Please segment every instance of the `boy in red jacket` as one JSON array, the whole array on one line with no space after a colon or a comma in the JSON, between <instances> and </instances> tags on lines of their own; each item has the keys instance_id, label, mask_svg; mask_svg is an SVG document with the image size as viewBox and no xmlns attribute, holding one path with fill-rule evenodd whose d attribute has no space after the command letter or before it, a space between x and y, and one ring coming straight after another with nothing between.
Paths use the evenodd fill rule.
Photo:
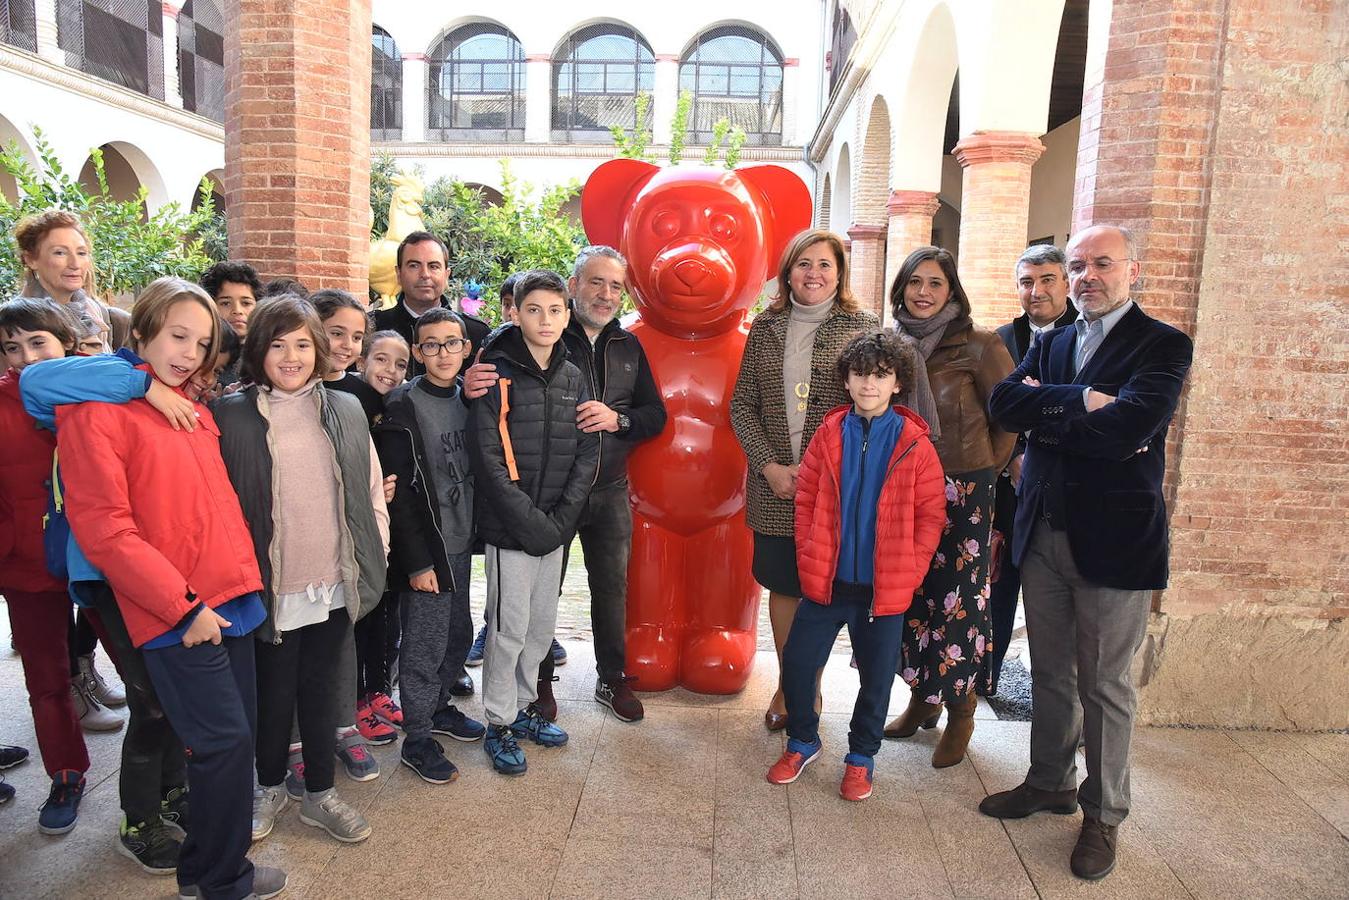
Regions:
<instances>
[{"instance_id":1,"label":"boy in red jacket","mask_svg":"<svg viewBox=\"0 0 1349 900\"><path fill-rule=\"evenodd\" d=\"M856 802L871 796L875 754L881 745L883 724L900 650L904 616L925 576L947 518L942 469L925 422L916 413L893 402L912 383L915 353L894 333L877 331L858 335L845 348L838 361L839 373L854 403L829 412L809 444L797 476L795 532L802 597L784 652L782 677L788 715L786 751L766 776L775 784L792 783L823 749L818 734L819 715L814 709L816 674L826 662L841 626L848 627L861 682L851 724L841 795Z\"/></svg>"}]
</instances>

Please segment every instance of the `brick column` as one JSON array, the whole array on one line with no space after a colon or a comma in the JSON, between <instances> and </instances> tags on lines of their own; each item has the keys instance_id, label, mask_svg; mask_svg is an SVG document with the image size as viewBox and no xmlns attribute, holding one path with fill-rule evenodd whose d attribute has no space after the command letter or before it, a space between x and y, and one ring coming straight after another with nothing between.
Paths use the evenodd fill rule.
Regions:
<instances>
[{"instance_id":1,"label":"brick column","mask_svg":"<svg viewBox=\"0 0 1349 900\"><path fill-rule=\"evenodd\" d=\"M886 226L855 224L848 229L847 234L850 240L849 264L851 289L863 308L871 310L883 319L887 302L885 278Z\"/></svg>"},{"instance_id":2,"label":"brick column","mask_svg":"<svg viewBox=\"0 0 1349 900\"><path fill-rule=\"evenodd\" d=\"M931 245L933 219L939 207L938 193L926 191L896 190L892 192L886 206L889 217L884 285L889 290L905 258L918 247Z\"/></svg>"},{"instance_id":3,"label":"brick column","mask_svg":"<svg viewBox=\"0 0 1349 900\"><path fill-rule=\"evenodd\" d=\"M165 1L162 5L162 38L164 65L164 92L165 102L180 109L184 104L181 92L181 84L179 72L179 21L180 7Z\"/></svg>"},{"instance_id":4,"label":"brick column","mask_svg":"<svg viewBox=\"0 0 1349 900\"><path fill-rule=\"evenodd\" d=\"M552 80L552 64L549 54L529 54L526 59L525 114L525 141L532 143L549 143L551 130Z\"/></svg>"},{"instance_id":5,"label":"brick column","mask_svg":"<svg viewBox=\"0 0 1349 900\"><path fill-rule=\"evenodd\" d=\"M959 250L960 278L972 305L976 322L989 327L1004 323L1020 313L1013 275L1014 263L1026 246L1032 165L1045 149L1036 135L1016 132L978 132L958 141L953 154L964 169Z\"/></svg>"},{"instance_id":6,"label":"brick column","mask_svg":"<svg viewBox=\"0 0 1349 900\"><path fill-rule=\"evenodd\" d=\"M225 187L231 258L250 260L264 277L295 276L312 288L337 287L362 295L367 291L370 139L371 10L364 0L294 0L280 16L270 0L231 0L226 4L225 69L226 74Z\"/></svg>"}]
</instances>

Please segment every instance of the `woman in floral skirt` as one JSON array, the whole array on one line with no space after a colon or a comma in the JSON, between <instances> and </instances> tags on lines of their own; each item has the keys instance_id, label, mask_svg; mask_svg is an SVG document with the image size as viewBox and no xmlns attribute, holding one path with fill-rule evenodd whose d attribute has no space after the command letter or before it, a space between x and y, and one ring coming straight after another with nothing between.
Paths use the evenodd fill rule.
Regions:
<instances>
[{"instance_id":1,"label":"woman in floral skirt","mask_svg":"<svg viewBox=\"0 0 1349 900\"><path fill-rule=\"evenodd\" d=\"M993 387L1015 368L997 334L973 326L970 307L949 251L926 246L913 252L905 261L890 291L896 329L914 340L927 366L918 368L911 404L928 422L945 474L947 523L929 571L908 614L899 673L913 690L907 710L885 728L886 737L903 738L936 725L944 705L949 715L931 762L938 768L961 762L973 731L976 679L982 657L992 648L988 602L988 553L996 474L1008 463L1016 436L995 426L987 416L987 398Z\"/></svg>"}]
</instances>

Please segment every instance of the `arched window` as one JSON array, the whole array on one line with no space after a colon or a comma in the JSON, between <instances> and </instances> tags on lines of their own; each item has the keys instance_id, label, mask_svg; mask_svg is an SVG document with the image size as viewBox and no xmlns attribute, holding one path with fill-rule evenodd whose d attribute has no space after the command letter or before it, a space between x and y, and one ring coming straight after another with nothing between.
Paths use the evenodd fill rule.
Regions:
<instances>
[{"instance_id":1,"label":"arched window","mask_svg":"<svg viewBox=\"0 0 1349 900\"><path fill-rule=\"evenodd\" d=\"M766 36L755 30L739 26L725 26L708 30L699 36L680 64L680 90L692 93L694 99L688 124L692 142L703 143L711 141L714 123L724 118L747 133L747 144L779 145L782 137L782 92L783 74L782 57Z\"/></svg>"},{"instance_id":2,"label":"arched window","mask_svg":"<svg viewBox=\"0 0 1349 900\"><path fill-rule=\"evenodd\" d=\"M123 0L64 0L56 4L59 48L65 51L68 64L84 72L160 100L164 100L163 6L151 3L130 3Z\"/></svg>"},{"instance_id":3,"label":"arched window","mask_svg":"<svg viewBox=\"0 0 1349 900\"><path fill-rule=\"evenodd\" d=\"M428 57L427 139L523 140L525 116L524 99L525 55L519 40L507 29L492 23L474 23L454 30L435 45Z\"/></svg>"},{"instance_id":4,"label":"arched window","mask_svg":"<svg viewBox=\"0 0 1349 900\"><path fill-rule=\"evenodd\" d=\"M388 32L375 25L372 29L372 62L370 122L372 140L400 140L402 136L402 57L395 42Z\"/></svg>"},{"instance_id":5,"label":"arched window","mask_svg":"<svg viewBox=\"0 0 1349 900\"><path fill-rule=\"evenodd\" d=\"M21 48L33 53L37 52L35 5L34 0L6 0L0 3L0 42Z\"/></svg>"},{"instance_id":6,"label":"arched window","mask_svg":"<svg viewBox=\"0 0 1349 900\"><path fill-rule=\"evenodd\" d=\"M218 122L224 122L223 18L218 4L212 0L187 0L178 17L178 59L179 87L185 109L213 119Z\"/></svg>"},{"instance_id":7,"label":"arched window","mask_svg":"<svg viewBox=\"0 0 1349 900\"><path fill-rule=\"evenodd\" d=\"M638 93L651 93L654 88L654 56L648 44L630 26L602 23L578 30L568 37L554 60L552 127L554 140L609 140L609 128L615 124L630 130L636 127L636 97Z\"/></svg>"}]
</instances>

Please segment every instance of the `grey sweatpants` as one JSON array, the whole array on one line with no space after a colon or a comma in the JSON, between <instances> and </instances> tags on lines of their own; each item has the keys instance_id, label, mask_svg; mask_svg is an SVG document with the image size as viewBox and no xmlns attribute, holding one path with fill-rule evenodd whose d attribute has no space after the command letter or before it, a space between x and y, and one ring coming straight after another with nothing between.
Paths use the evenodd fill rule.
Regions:
<instances>
[{"instance_id":1,"label":"grey sweatpants","mask_svg":"<svg viewBox=\"0 0 1349 900\"><path fill-rule=\"evenodd\" d=\"M538 666L549 651L555 628L563 557L562 546L542 557L534 557L522 551L501 549L489 544L485 548L487 592L485 616L486 634L482 680L482 698L488 722L495 725L510 725L519 711L537 699Z\"/></svg>"},{"instance_id":2,"label":"grey sweatpants","mask_svg":"<svg viewBox=\"0 0 1349 900\"><path fill-rule=\"evenodd\" d=\"M400 651L400 696L405 732L409 739L430 738L433 713L450 702L450 688L462 670L474 636L469 604L470 554L466 552L449 556L449 562L457 590L434 593L413 591L400 594L403 630Z\"/></svg>"}]
</instances>

